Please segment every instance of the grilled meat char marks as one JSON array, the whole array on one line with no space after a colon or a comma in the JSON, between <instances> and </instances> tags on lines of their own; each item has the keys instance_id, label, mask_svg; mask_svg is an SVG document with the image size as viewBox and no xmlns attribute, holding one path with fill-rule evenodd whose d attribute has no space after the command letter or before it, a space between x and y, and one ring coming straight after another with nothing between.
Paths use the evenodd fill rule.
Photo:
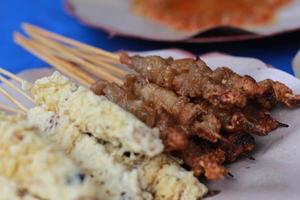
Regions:
<instances>
[{"instance_id":1,"label":"grilled meat char marks","mask_svg":"<svg viewBox=\"0 0 300 200\"><path fill-rule=\"evenodd\" d=\"M182 125L176 121L176 118L171 115L158 104L147 102L134 94L134 84L137 79L131 76L128 76L123 86L119 86L114 83L110 83L103 81L99 81L92 86L92 90L99 95L104 95L114 102L120 105L120 106L134 114L148 125L152 127L157 126L160 130L161 137L166 147L165 151L169 151L176 152L181 155L186 164L193 169L195 175L200 175L204 173L207 178L212 179L220 178L225 176L226 172L225 168L221 165L225 160L224 156L215 157L214 155L226 155L226 152L219 148L214 150L207 142L205 147L201 148L190 147L191 143L193 143L192 132L193 127L190 125ZM204 131L209 130L214 122L215 121L208 117L206 123L198 122L199 124L203 123L201 127ZM226 143L220 141L218 145L220 144L233 152L235 147ZM235 159L243 153L239 147L233 155ZM221 124L218 122L219 128ZM197 153L194 149L198 149ZM215 158L219 158L217 162Z\"/></svg>"},{"instance_id":2,"label":"grilled meat char marks","mask_svg":"<svg viewBox=\"0 0 300 200\"><path fill-rule=\"evenodd\" d=\"M122 107L123 109L127 110L132 113L146 124L151 127L158 127L160 130L160 135L163 140L165 147L165 151L171 151L185 149L187 145L188 141L188 137L186 131L181 127L175 123L172 116L162 109L155 109L152 104L138 98L134 95L132 90L128 83L121 87L114 83L109 83L105 81L99 81L92 86L92 90L98 95L105 95L108 99Z\"/></svg>"},{"instance_id":3,"label":"grilled meat char marks","mask_svg":"<svg viewBox=\"0 0 300 200\"><path fill-rule=\"evenodd\" d=\"M122 54L120 58L121 63L125 64L152 82L162 87L174 90L178 95L193 97L200 97L205 99L216 106L225 106L230 107L234 105L243 106L246 104L246 99L242 93L234 89L229 89L211 78L210 74L213 72L203 61L191 59L173 60L172 58L164 59L157 56L152 56L146 57L136 56L130 57L126 54Z\"/></svg>"}]
</instances>

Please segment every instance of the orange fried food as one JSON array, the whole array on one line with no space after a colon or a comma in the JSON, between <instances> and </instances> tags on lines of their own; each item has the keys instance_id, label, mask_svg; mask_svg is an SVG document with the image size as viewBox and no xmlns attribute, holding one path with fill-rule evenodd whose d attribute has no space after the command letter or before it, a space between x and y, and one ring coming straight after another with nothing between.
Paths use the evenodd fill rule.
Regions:
<instances>
[{"instance_id":1,"label":"orange fried food","mask_svg":"<svg viewBox=\"0 0 300 200\"><path fill-rule=\"evenodd\" d=\"M136 13L143 15L155 20L160 23L173 27L180 30L202 30L217 26L236 26L265 24L271 21L278 10L282 7L290 2L292 0L153 0L149 1L145 0L135 0L133 6ZM251 17L249 17L249 13L251 13Z\"/></svg>"}]
</instances>

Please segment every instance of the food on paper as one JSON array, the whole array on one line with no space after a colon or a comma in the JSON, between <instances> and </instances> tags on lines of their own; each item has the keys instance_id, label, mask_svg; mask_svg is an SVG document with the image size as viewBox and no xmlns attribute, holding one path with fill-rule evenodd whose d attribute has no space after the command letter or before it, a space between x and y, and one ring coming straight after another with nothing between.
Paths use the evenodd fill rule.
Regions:
<instances>
[{"instance_id":1,"label":"food on paper","mask_svg":"<svg viewBox=\"0 0 300 200\"><path fill-rule=\"evenodd\" d=\"M91 179L98 183L100 195L107 199L120 199L124 198L135 199L188 199L197 199L202 197L207 191L206 187L202 184L194 177L192 172L188 172L180 166L178 162L166 155L149 156L145 155L141 157L135 155L131 152L124 152L121 155L122 147L113 145L111 135L108 130L106 141L96 138L92 132L86 132L81 129L63 109L58 109L59 101L51 101L52 105L40 101L40 106L31 109L28 114L29 122L38 126L43 130L47 137L57 143L69 154L72 159L76 161L83 170L92 177ZM39 81L47 79L52 80L48 86L59 88L62 83L53 81L53 77L58 76L62 79L68 80L69 84L73 83L58 73L54 73L51 77L37 80L31 89L33 93L37 91L38 86L40 91L45 93L44 89L48 87L39 85ZM57 93L55 98L60 99L61 94ZM81 122L83 127L85 122ZM54 95L49 96L51 99ZM129 158L133 155L133 159Z\"/></svg>"}]
</instances>

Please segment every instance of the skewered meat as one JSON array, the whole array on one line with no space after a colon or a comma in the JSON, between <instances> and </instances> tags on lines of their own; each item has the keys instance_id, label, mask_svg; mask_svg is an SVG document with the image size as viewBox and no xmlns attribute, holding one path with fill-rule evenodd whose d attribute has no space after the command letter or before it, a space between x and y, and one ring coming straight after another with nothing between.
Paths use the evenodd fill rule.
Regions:
<instances>
[{"instance_id":1,"label":"skewered meat","mask_svg":"<svg viewBox=\"0 0 300 200\"><path fill-rule=\"evenodd\" d=\"M132 113L151 127L158 127L160 130L160 136L165 146L165 151L181 150L185 148L187 144L188 140L188 136L185 130L178 126L172 117L167 112L162 109L155 109L151 104L139 99L137 99L130 88L130 84L121 88L114 83L109 83L101 80L92 85L92 89L96 95L104 95L110 100L115 103L119 105L126 110Z\"/></svg>"},{"instance_id":2,"label":"skewered meat","mask_svg":"<svg viewBox=\"0 0 300 200\"><path fill-rule=\"evenodd\" d=\"M119 86L114 83L109 83L101 80L92 85L92 90L99 95L105 95L112 101L118 104L125 109L135 114L139 118L145 121L148 121L151 126L158 126L161 131L161 137L169 150L180 150L177 151L188 166L192 168L194 174L198 176L204 174L209 179L218 179L224 177L226 174L226 170L222 164L225 160L232 162L242 155L246 155L254 149L254 140L252 136L238 133L226 135L226 139L229 142L219 142L219 147L213 147L203 141L199 144L196 144L191 138L186 142L184 146L180 146L181 140L179 137L174 140L167 138L163 135L176 135L171 132L172 128L176 127L175 123L167 123L171 119L168 113L162 109L159 109L152 104L140 99L134 92L134 84L139 81L139 77L128 76L123 86ZM227 110L222 110L215 108L208 103L197 99L197 103L202 104L209 114L214 115L214 112L218 112L217 116L224 119L220 120L225 124L228 117L232 133L240 131L243 126L240 129L240 124L236 123L232 124L233 118L232 113ZM192 130L189 128L183 128L188 132ZM207 128L203 127L203 131L210 128ZM211 118L206 121L213 121ZM185 136L189 135L185 132ZM200 148L195 146L200 145ZM172 141L177 141L173 143Z\"/></svg>"},{"instance_id":3,"label":"skewered meat","mask_svg":"<svg viewBox=\"0 0 300 200\"><path fill-rule=\"evenodd\" d=\"M230 134L226 136L225 136L233 145L228 145L225 143L221 143L220 145L220 149L222 149L225 153L226 161L228 162L232 162L242 155L247 155L254 150L255 146L255 141L254 137L248 134L244 134L242 133L240 134Z\"/></svg>"},{"instance_id":4,"label":"skewered meat","mask_svg":"<svg viewBox=\"0 0 300 200\"><path fill-rule=\"evenodd\" d=\"M289 126L278 121L271 117L270 113L266 110L257 108L251 104L249 104L245 107L241 109L232 109L230 110L217 108L208 104L207 103L206 108L207 112L215 115L220 121L222 126L222 130L233 133L238 132L243 132L257 135L264 136L279 127L287 127ZM192 102L204 102L201 100L195 100Z\"/></svg>"},{"instance_id":5,"label":"skewered meat","mask_svg":"<svg viewBox=\"0 0 300 200\"><path fill-rule=\"evenodd\" d=\"M221 67L214 70L210 69L202 60L184 59L175 60L171 58L164 59L158 56L147 56L149 57L134 56L130 57L124 53L120 55L120 62L126 65L142 75L150 81L157 84L162 87L172 90L183 96L196 97L201 97L217 107L224 108L240 107L241 108L246 106L249 99L254 99L266 108L270 108L278 103L282 103L288 107L292 108L300 104L300 95L294 95L290 89L282 83L273 81L268 79L257 83L253 78L247 75L241 76L234 72L230 69L225 67Z\"/></svg>"},{"instance_id":6,"label":"skewered meat","mask_svg":"<svg viewBox=\"0 0 300 200\"><path fill-rule=\"evenodd\" d=\"M130 57L126 54L122 54L120 58L121 63L125 64L139 73L150 81L168 89L175 90L179 94L183 96L197 97L201 97L207 100L214 105L219 107L228 106L230 107L234 105L241 107L245 106L247 102L245 96L237 90L231 88L227 88L223 85L218 83L209 76L213 72L203 61L191 59L173 60L172 58L164 59L158 56L152 56L146 57L136 56Z\"/></svg>"},{"instance_id":7,"label":"skewered meat","mask_svg":"<svg viewBox=\"0 0 300 200\"><path fill-rule=\"evenodd\" d=\"M209 144L204 141L199 142L199 140L197 144L193 139L189 143L188 147L181 155L182 158L187 165L191 167L195 175L198 176L205 174L206 177L211 180L215 180L223 178L227 174L227 170L225 168L222 164L225 160L225 154L223 150L219 149L212 148Z\"/></svg>"},{"instance_id":8,"label":"skewered meat","mask_svg":"<svg viewBox=\"0 0 300 200\"><path fill-rule=\"evenodd\" d=\"M210 133L219 133L221 125L222 129L231 132L244 132L259 135L266 135L271 131L281 126L285 126L285 125L277 121L270 116L267 111L262 110L257 110L254 106L249 105L242 109L232 109L230 110L217 108L209 104L209 103L198 98L193 100L193 102L200 106L204 114L201 116L203 121L198 121L194 120L192 130L198 130L207 139L214 142L216 139L215 135ZM134 90L133 85L138 81L134 81L134 77L128 77L125 82L125 87L121 88L118 86L113 84L103 93L111 100L117 103L134 114L150 126L154 126L153 122L154 122L157 115L156 110L152 104L156 104L158 102L150 103L146 103L141 100L129 100L135 98L132 90ZM100 83L95 83L93 90L96 92L102 87ZM170 93L174 95L171 91L167 91L166 89L162 89L166 97ZM167 108L164 102L166 98L161 98L162 103L158 104ZM207 130L211 130L211 132L206 133ZM153 87L160 88L153 84ZM179 115L176 112L174 116ZM152 101L155 99L147 99ZM155 100L159 99L158 96ZM149 84L147 81L145 84ZM141 95L145 97L145 94ZM140 92L138 95L141 96ZM148 98L150 93L148 93Z\"/></svg>"},{"instance_id":9,"label":"skewered meat","mask_svg":"<svg viewBox=\"0 0 300 200\"><path fill-rule=\"evenodd\" d=\"M132 81L134 89L135 94L143 99L143 100L151 102L157 107L161 107L177 119L178 122L182 125L190 127L191 130L190 133L206 139L212 142L216 142L220 139L223 139L221 135L219 135L221 125L218 119L212 114L207 114L206 108L200 104L194 104L189 102L188 98L178 97L174 92L160 87L155 84L150 83L139 77L131 76L129 79Z\"/></svg>"},{"instance_id":10,"label":"skewered meat","mask_svg":"<svg viewBox=\"0 0 300 200\"><path fill-rule=\"evenodd\" d=\"M269 109L271 108L278 103L281 103L290 108L293 108L300 105L300 95L294 95L292 90L289 88L284 84L280 82L271 80L269 78L258 83L259 85L259 91L261 95L262 93L264 100L265 104L264 102L265 107Z\"/></svg>"},{"instance_id":11,"label":"skewered meat","mask_svg":"<svg viewBox=\"0 0 300 200\"><path fill-rule=\"evenodd\" d=\"M223 177L225 173L225 169L220 164L224 162L224 158L220 155L226 154L219 149L214 152L207 150L208 145L204 146L203 149L199 148L197 149L199 150L198 154L202 153L201 154L201 158L198 156L195 157L195 148L188 143L195 143L190 139L189 141L185 141L187 138L184 141L185 145L181 145L183 139L176 134L173 134L171 130L177 127L176 123L167 123L170 119L168 113L160 109L156 112L152 105L152 112L148 113L148 114L151 119L155 115L157 119L153 121L159 121L154 125L160 128L161 132L161 137L165 144L167 149L176 150L181 150L179 152L185 160L189 162L185 164L191 167L196 175L201 175L207 167L207 178L212 179ZM100 80L92 86L92 90L99 95L106 95L109 99L118 104L122 106L126 110L134 112L137 117L143 117L148 115L139 115L139 113L145 113L150 109L144 110L144 107L140 107L141 103L139 104L135 104L134 101L138 101L143 103L143 101L138 99L132 93L131 85L127 82L121 87L113 83L109 83L105 81ZM250 151L246 151L240 146L234 147L236 140L230 139L233 145L229 145L226 143L221 143L222 147L226 148L227 152L233 153L231 160L236 158L242 154L248 153ZM139 105L139 107L135 107L134 110L132 105ZM135 112L133 111L141 110L146 112ZM170 135L175 138L174 140L170 139ZM219 162L215 162L216 158L219 158ZM237 133L236 136L232 138L239 138ZM200 166L200 160L203 162ZM218 155L218 157L214 158L215 155ZM173 144L172 141L176 141ZM184 134L187 136L187 133ZM167 137L165 136L167 133ZM222 174L215 174L220 173Z\"/></svg>"}]
</instances>

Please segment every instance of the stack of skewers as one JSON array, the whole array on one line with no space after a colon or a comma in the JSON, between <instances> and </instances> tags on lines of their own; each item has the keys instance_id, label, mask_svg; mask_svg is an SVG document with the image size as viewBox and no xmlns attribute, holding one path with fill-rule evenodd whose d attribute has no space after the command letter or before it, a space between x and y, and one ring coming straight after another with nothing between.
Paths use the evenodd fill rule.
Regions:
<instances>
[{"instance_id":1,"label":"stack of skewers","mask_svg":"<svg viewBox=\"0 0 300 200\"><path fill-rule=\"evenodd\" d=\"M299 103L299 97L295 96L290 89L281 83L270 80L266 80L259 82L248 76L240 76L228 68L223 67L212 70L201 59L185 59L175 60L171 58L164 59L157 56L150 56L146 57L136 56L131 57L124 53L120 57L121 63L136 71L139 75L128 75L125 79L124 84L120 86L116 84L101 80L92 85L92 90L99 95L105 95L109 99L135 115L151 127L158 127L165 146L165 150L180 157L194 172L196 176L204 175L209 179L213 180L222 178L228 173L222 163L233 162L242 155L253 159L249 154L255 149L255 141L252 135L265 136L277 128L289 126L274 119L270 114L270 110L280 103L292 108Z\"/></svg>"}]
</instances>

